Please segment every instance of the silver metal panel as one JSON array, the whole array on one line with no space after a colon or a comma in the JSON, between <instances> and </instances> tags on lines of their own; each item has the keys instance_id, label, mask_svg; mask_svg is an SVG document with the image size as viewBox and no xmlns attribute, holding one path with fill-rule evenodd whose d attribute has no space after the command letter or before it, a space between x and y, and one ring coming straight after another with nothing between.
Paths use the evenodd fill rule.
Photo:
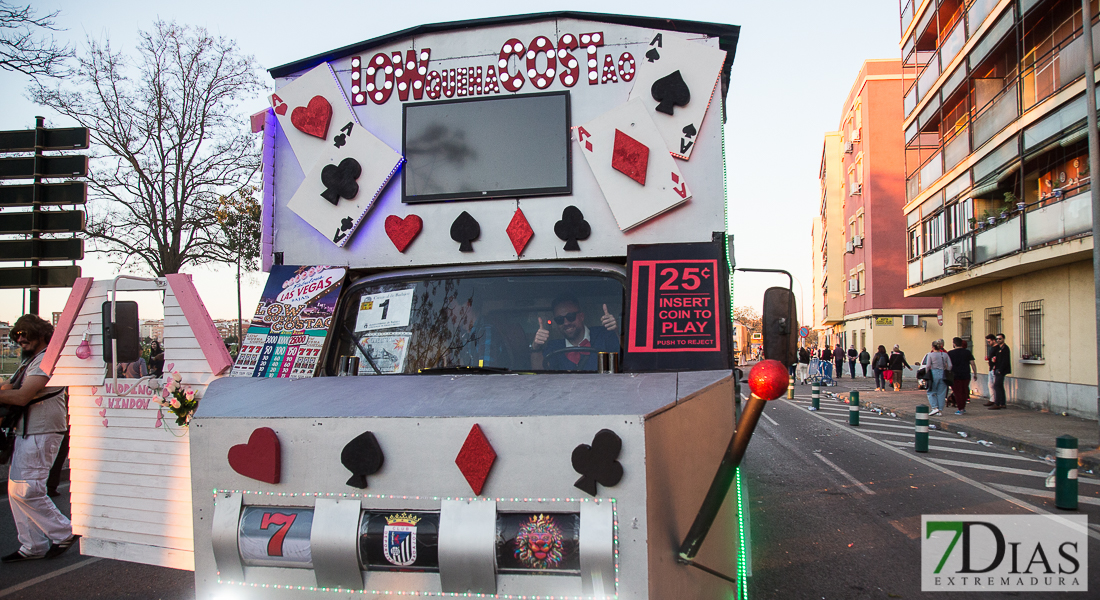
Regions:
<instances>
[{"instance_id":1,"label":"silver metal panel","mask_svg":"<svg viewBox=\"0 0 1100 600\"><path fill-rule=\"evenodd\" d=\"M357 499L331 499L317 498L315 507L313 525L310 539L312 551L313 566L318 586L331 588L336 587L355 590L363 590L363 578L357 554L359 521L361 513L361 502Z\"/></svg>"},{"instance_id":2,"label":"silver metal panel","mask_svg":"<svg viewBox=\"0 0 1100 600\"><path fill-rule=\"evenodd\" d=\"M503 416L646 415L730 377L730 371L707 371L690 373L659 373L499 375L404 375L349 377L324 377L301 380L270 378L221 378L210 384L195 419L218 417L253 418L293 417L317 418L336 417L492 417Z\"/></svg>"},{"instance_id":3,"label":"silver metal panel","mask_svg":"<svg viewBox=\"0 0 1100 600\"><path fill-rule=\"evenodd\" d=\"M579 540L582 584L582 595L599 598L613 596L615 592L614 543L614 513L613 504L608 500L590 502L582 502L580 506L580 536Z\"/></svg>"},{"instance_id":4,"label":"silver metal panel","mask_svg":"<svg viewBox=\"0 0 1100 600\"><path fill-rule=\"evenodd\" d=\"M243 497L240 493L225 492L218 494L215 500L214 515L211 524L211 544L217 569L223 579L233 581L244 581L244 572L238 548L238 525L242 507Z\"/></svg>"},{"instance_id":5,"label":"silver metal panel","mask_svg":"<svg viewBox=\"0 0 1100 600\"><path fill-rule=\"evenodd\" d=\"M496 594L495 558L496 538L496 502L476 500L442 500L441 507L439 538L439 573L442 590L446 593L473 593Z\"/></svg>"}]
</instances>

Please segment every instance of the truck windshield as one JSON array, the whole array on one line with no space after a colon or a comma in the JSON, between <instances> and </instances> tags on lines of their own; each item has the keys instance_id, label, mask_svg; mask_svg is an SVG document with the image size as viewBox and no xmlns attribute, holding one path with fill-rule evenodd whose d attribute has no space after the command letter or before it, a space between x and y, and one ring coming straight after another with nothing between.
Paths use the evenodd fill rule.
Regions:
<instances>
[{"instance_id":1,"label":"truck windshield","mask_svg":"<svg viewBox=\"0 0 1100 600\"><path fill-rule=\"evenodd\" d=\"M524 274L477 274L399 279L360 283L349 288L338 308L334 350L329 352L325 370L336 375L345 356L359 356L358 375L389 374L411 374L444 370L527 371L551 372L596 371L597 352L620 352L624 285L621 278L605 271L594 271L590 274L559 274L555 272Z\"/></svg>"}]
</instances>

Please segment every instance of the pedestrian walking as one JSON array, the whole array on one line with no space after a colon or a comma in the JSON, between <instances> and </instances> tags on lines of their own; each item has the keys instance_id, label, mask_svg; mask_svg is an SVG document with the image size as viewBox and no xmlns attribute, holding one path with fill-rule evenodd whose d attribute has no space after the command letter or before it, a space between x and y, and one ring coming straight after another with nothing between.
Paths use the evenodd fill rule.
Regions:
<instances>
[{"instance_id":1,"label":"pedestrian walking","mask_svg":"<svg viewBox=\"0 0 1100 600\"><path fill-rule=\"evenodd\" d=\"M863 377L867 378L867 368L871 361L871 356L868 351L866 347L862 347L862 349L858 356L858 359L861 366L862 370Z\"/></svg>"},{"instance_id":2,"label":"pedestrian walking","mask_svg":"<svg viewBox=\"0 0 1100 600\"><path fill-rule=\"evenodd\" d=\"M992 386L994 398L994 405L987 408L994 410L1006 408L1006 394L1004 386L1005 377L1011 373L1011 355L1009 347L1005 342L1005 337L1003 333L998 333L995 338L996 345L996 349L991 358L993 363L995 376L994 377Z\"/></svg>"},{"instance_id":3,"label":"pedestrian walking","mask_svg":"<svg viewBox=\"0 0 1100 600\"><path fill-rule=\"evenodd\" d=\"M886 391L887 383L886 373L889 372L889 358L884 345L879 345L875 356L872 361L872 367L874 372L876 384L876 391Z\"/></svg>"},{"instance_id":4,"label":"pedestrian walking","mask_svg":"<svg viewBox=\"0 0 1100 600\"><path fill-rule=\"evenodd\" d=\"M990 407L995 405L995 394L993 388L995 377L995 366L993 358L996 350L996 334L987 334L985 337L985 357L988 369L987 385L989 393L989 400L983 406Z\"/></svg>"},{"instance_id":5,"label":"pedestrian walking","mask_svg":"<svg viewBox=\"0 0 1100 600\"><path fill-rule=\"evenodd\" d=\"M947 377L953 378L952 364L949 356L944 348L944 341L940 339L932 342L932 351L926 354L921 363L921 370L927 383L927 397L931 409L928 416L934 416L942 414L947 390Z\"/></svg>"},{"instance_id":6,"label":"pedestrian walking","mask_svg":"<svg viewBox=\"0 0 1100 600\"><path fill-rule=\"evenodd\" d=\"M803 385L807 382L809 375L809 367L811 355L809 350L804 346L799 348L798 353L798 371L797 376Z\"/></svg>"},{"instance_id":7,"label":"pedestrian walking","mask_svg":"<svg viewBox=\"0 0 1100 600\"><path fill-rule=\"evenodd\" d=\"M892 376L891 380L892 382L894 391L900 391L902 388L902 368L912 371L912 368L906 360L904 352L901 351L899 345L895 344L890 355L889 364Z\"/></svg>"},{"instance_id":8,"label":"pedestrian walking","mask_svg":"<svg viewBox=\"0 0 1100 600\"><path fill-rule=\"evenodd\" d=\"M845 352L840 343L838 341L833 350L833 359L835 366L836 375L837 379L842 378Z\"/></svg>"},{"instance_id":9,"label":"pedestrian walking","mask_svg":"<svg viewBox=\"0 0 1100 600\"><path fill-rule=\"evenodd\" d=\"M21 347L23 361L11 379L0 384L0 403L8 405L18 412L15 428L16 434L7 484L9 501L20 547L0 559L4 564L58 556L74 544L78 536L73 535L70 520L63 515L47 494L47 479L67 429L67 395L65 387L46 387L50 375L40 367L54 330L50 323L33 314L28 314L19 318L12 327L9 337Z\"/></svg>"},{"instance_id":10,"label":"pedestrian walking","mask_svg":"<svg viewBox=\"0 0 1100 600\"><path fill-rule=\"evenodd\" d=\"M856 363L858 359L859 353L856 349L854 344L852 344L847 352L850 376L853 380L856 377L855 368Z\"/></svg>"},{"instance_id":11,"label":"pedestrian walking","mask_svg":"<svg viewBox=\"0 0 1100 600\"><path fill-rule=\"evenodd\" d=\"M976 378L976 369L975 358L972 352L968 349L966 341L956 336L953 340L953 349L948 352L954 370L954 378L951 383L952 395L957 409L955 415L961 415L966 414L966 404L969 398L970 390L970 382L972 378Z\"/></svg>"}]
</instances>

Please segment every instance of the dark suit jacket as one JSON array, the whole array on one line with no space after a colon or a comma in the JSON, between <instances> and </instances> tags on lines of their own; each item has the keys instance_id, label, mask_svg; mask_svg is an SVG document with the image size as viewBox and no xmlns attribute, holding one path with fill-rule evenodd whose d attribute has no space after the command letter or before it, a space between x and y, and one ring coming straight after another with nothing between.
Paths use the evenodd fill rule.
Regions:
<instances>
[{"instance_id":1,"label":"dark suit jacket","mask_svg":"<svg viewBox=\"0 0 1100 600\"><path fill-rule=\"evenodd\" d=\"M591 346L594 351L590 352L581 351L580 364L573 364L567 357L567 353L561 353L544 360L543 368L547 370L576 371L589 371L593 372L597 370L597 352L620 352L618 335L601 327L589 327L589 335ZM557 350L565 348L565 339L552 339L547 342L543 349L544 357Z\"/></svg>"},{"instance_id":2,"label":"dark suit jacket","mask_svg":"<svg viewBox=\"0 0 1100 600\"><path fill-rule=\"evenodd\" d=\"M999 346L995 352L996 360L994 366L998 373L1004 374L1006 375L1012 373L1011 364L1011 353L1007 343Z\"/></svg>"}]
</instances>

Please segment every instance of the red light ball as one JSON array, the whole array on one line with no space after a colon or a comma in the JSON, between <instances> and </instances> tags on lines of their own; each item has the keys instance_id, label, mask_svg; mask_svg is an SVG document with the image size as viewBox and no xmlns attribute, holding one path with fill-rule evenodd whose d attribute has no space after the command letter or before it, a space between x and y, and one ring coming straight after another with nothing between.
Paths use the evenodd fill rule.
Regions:
<instances>
[{"instance_id":1,"label":"red light ball","mask_svg":"<svg viewBox=\"0 0 1100 600\"><path fill-rule=\"evenodd\" d=\"M789 387L789 373L787 367L777 360L765 360L756 364L750 371L748 377L750 389L755 396L765 400L773 400L783 395Z\"/></svg>"}]
</instances>

